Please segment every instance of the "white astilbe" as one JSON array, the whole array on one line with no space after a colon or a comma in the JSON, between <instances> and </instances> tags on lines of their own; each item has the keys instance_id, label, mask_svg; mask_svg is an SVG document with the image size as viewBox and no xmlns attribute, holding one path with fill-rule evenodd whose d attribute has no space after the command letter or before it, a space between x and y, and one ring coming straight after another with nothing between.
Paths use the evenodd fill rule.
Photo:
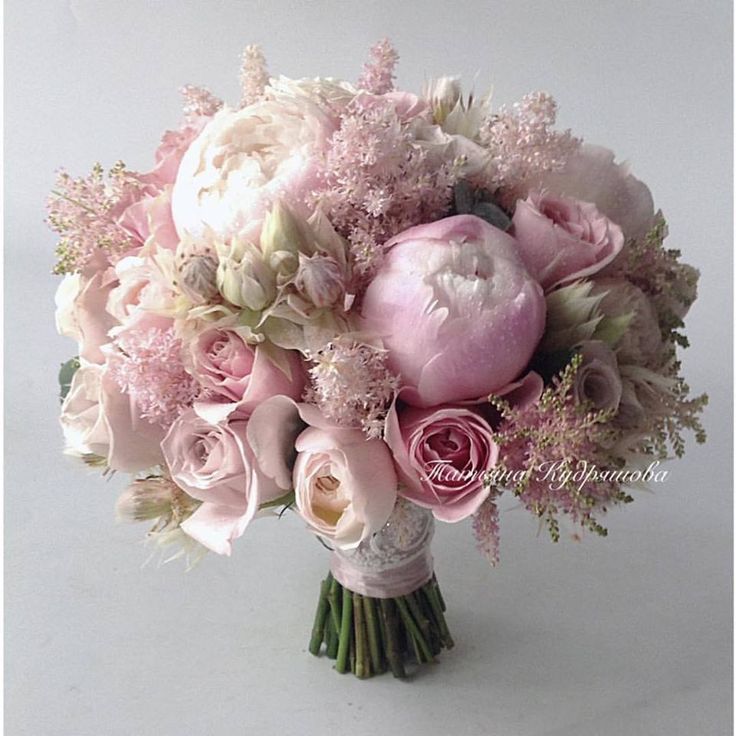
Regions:
<instances>
[{"instance_id":1,"label":"white astilbe","mask_svg":"<svg viewBox=\"0 0 736 736\"><path fill-rule=\"evenodd\" d=\"M311 356L312 366L309 370L311 382L305 393L305 401L316 404L325 416L342 426L362 428L370 439L382 436L386 412L399 385L398 379L386 367L387 353L382 349L356 341L348 336L343 336L334 340Z\"/></svg>"}]
</instances>

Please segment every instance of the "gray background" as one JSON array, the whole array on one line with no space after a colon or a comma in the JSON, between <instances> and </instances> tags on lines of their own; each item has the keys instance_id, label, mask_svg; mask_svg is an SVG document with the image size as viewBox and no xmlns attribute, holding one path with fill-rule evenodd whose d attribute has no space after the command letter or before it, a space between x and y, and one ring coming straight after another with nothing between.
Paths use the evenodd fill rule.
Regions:
<instances>
[{"instance_id":1,"label":"gray background","mask_svg":"<svg viewBox=\"0 0 736 736\"><path fill-rule=\"evenodd\" d=\"M6 3L6 679L7 733L13 736L146 736L258 734L379 733L604 736L719 736L730 732L731 574L731 29L730 2L543 2L369 2L140 2L68 2L16 0ZM294 519L254 524L230 560L211 556L190 574L179 565L139 567L148 555L139 542L145 529L115 524L112 504L125 478L105 482L61 454L55 368L74 351L71 343L56 336L53 327L53 237L43 226L43 202L57 165L84 174L95 160L146 167L161 131L179 120L178 86L188 82L209 85L216 93L237 101L238 54L246 42L262 42L272 71L294 76L327 75L355 78L372 41L389 34L402 54L399 84L417 90L426 76L458 73L482 91L492 82L498 104L539 88L553 92L560 103L562 124L617 151L650 186L671 224L671 243L702 269L701 297L688 320L693 348L684 356L685 371L695 391L709 391L709 445L691 448L686 460L672 465L669 481L609 518L610 538L551 544L522 510L503 512L501 567L491 571L475 552L468 524L441 527L433 547L458 647L414 681L401 683L385 677L362 683L304 652L317 591L328 557Z\"/></svg>"}]
</instances>

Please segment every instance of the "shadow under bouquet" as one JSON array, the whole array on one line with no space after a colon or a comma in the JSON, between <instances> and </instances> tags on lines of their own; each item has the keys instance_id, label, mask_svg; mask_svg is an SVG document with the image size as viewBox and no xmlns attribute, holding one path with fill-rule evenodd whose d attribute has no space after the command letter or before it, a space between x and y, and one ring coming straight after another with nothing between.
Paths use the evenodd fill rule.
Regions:
<instances>
[{"instance_id":1,"label":"shadow under bouquet","mask_svg":"<svg viewBox=\"0 0 736 736\"><path fill-rule=\"evenodd\" d=\"M556 103L545 93L532 93L510 107L493 108L489 99L463 94L457 78L436 78L418 95L394 89L395 50L385 40L374 47L358 81L269 77L259 48L246 48L241 72L242 100L229 107L204 88L184 87L184 118L176 130L165 132L149 172L131 171L122 163L77 179L62 171L48 204L48 223L59 236L56 326L78 343L77 356L62 366L62 424L67 452L102 470L134 474L116 507L121 518L149 522L151 540L194 563L206 551L228 556L252 521L294 511L331 552L329 572L321 585L309 650L335 659L336 670L365 677L388 671L401 678L416 664L430 662L453 643L430 551L434 522L469 522L481 553L496 564L499 498L511 494L558 540L562 533L606 532L600 521L608 508L632 501L630 488L658 479L660 459L683 453L685 431L705 440L698 417L706 397L689 397L675 349L686 344L682 320L696 296L697 272L663 244L668 229L646 186L608 151L555 128Z\"/></svg>"}]
</instances>

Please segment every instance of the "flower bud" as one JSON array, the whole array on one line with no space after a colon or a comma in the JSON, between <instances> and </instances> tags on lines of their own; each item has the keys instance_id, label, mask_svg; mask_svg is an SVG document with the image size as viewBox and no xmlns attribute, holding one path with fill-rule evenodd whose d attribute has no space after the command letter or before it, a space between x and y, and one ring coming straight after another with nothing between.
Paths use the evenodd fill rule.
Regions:
<instances>
[{"instance_id":1,"label":"flower bud","mask_svg":"<svg viewBox=\"0 0 736 736\"><path fill-rule=\"evenodd\" d=\"M294 254L303 249L303 239L296 221L287 207L277 201L265 218L260 239L260 247L265 259L269 260L272 255L281 251Z\"/></svg>"},{"instance_id":2,"label":"flower bud","mask_svg":"<svg viewBox=\"0 0 736 736\"><path fill-rule=\"evenodd\" d=\"M459 77L449 76L443 76L436 79L432 79L425 85L424 96L430 103L436 123L441 125L452 110L454 109L461 97L461 83Z\"/></svg>"},{"instance_id":3,"label":"flower bud","mask_svg":"<svg viewBox=\"0 0 736 736\"><path fill-rule=\"evenodd\" d=\"M217 275L218 262L212 255L194 255L179 264L179 280L180 286L185 295L194 302L210 301L218 294Z\"/></svg>"},{"instance_id":4,"label":"flower bud","mask_svg":"<svg viewBox=\"0 0 736 736\"><path fill-rule=\"evenodd\" d=\"M338 263L330 256L316 255L309 257L299 254L299 265L295 281L295 286L303 296L318 308L329 307L339 300L344 292L344 281L342 272Z\"/></svg>"},{"instance_id":5,"label":"flower bud","mask_svg":"<svg viewBox=\"0 0 736 736\"><path fill-rule=\"evenodd\" d=\"M255 311L261 311L272 302L276 295L274 275L262 258L261 253L252 244L235 241L230 248L218 247L220 258L216 276L217 288L226 300L237 306Z\"/></svg>"}]
</instances>

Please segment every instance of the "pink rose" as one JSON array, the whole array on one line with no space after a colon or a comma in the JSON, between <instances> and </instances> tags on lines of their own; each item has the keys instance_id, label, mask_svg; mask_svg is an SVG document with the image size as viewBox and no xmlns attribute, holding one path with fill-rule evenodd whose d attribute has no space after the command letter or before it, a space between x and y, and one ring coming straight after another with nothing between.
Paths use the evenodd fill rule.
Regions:
<instances>
[{"instance_id":1,"label":"pink rose","mask_svg":"<svg viewBox=\"0 0 736 736\"><path fill-rule=\"evenodd\" d=\"M518 254L514 239L476 216L460 215L409 229L387 243L388 252L379 271L366 290L362 306L363 328L380 336L389 352L389 366L409 389L402 394L408 403L418 406L430 406L470 399L489 394L518 377L529 361L544 331L545 319L545 301L539 284L530 276Z\"/></svg>"},{"instance_id":2,"label":"pink rose","mask_svg":"<svg viewBox=\"0 0 736 736\"><path fill-rule=\"evenodd\" d=\"M513 233L523 260L529 270L547 291L559 284L596 273L615 258L624 246L624 237L620 227L603 215L593 203L532 192L526 200L517 202L513 218Z\"/></svg>"},{"instance_id":3,"label":"pink rose","mask_svg":"<svg viewBox=\"0 0 736 736\"><path fill-rule=\"evenodd\" d=\"M257 407L248 424L248 438L263 472L270 477L284 490L294 488L297 510L312 530L338 548L351 549L382 528L392 512L396 498L397 479L389 449L380 439L368 440L361 430L337 427L328 421L315 406L297 403L285 396L276 396Z\"/></svg>"},{"instance_id":4,"label":"pink rose","mask_svg":"<svg viewBox=\"0 0 736 736\"><path fill-rule=\"evenodd\" d=\"M654 206L652 196L647 186L632 175L627 164L616 164L613 152L603 147L585 144L569 158L563 170L546 173L538 183L538 188L553 195L583 200L594 203L598 210L621 227L626 239L643 237L652 227L654 220Z\"/></svg>"},{"instance_id":5,"label":"pink rose","mask_svg":"<svg viewBox=\"0 0 736 736\"><path fill-rule=\"evenodd\" d=\"M593 340L582 343L580 347L582 363L575 377L573 389L574 397L578 403L589 402L596 410L603 411L618 408L622 395L622 382L616 357L612 350L603 341Z\"/></svg>"},{"instance_id":6,"label":"pink rose","mask_svg":"<svg viewBox=\"0 0 736 736\"><path fill-rule=\"evenodd\" d=\"M259 505L275 499L283 493L276 484L259 470L246 436L247 420L240 419L225 423L211 424L197 415L193 410L185 411L174 423L162 443L163 454L173 480L193 498L200 500L202 504L181 526L186 533L206 547L220 554L231 555L233 540L240 537L257 512Z\"/></svg>"},{"instance_id":7,"label":"pink rose","mask_svg":"<svg viewBox=\"0 0 736 736\"><path fill-rule=\"evenodd\" d=\"M164 434L160 427L141 419L129 396L123 393L106 368L96 364L87 364L80 367L74 375L69 392L63 403L60 419L66 442L66 452L75 456L96 455L104 458L111 469L126 472L136 472L150 468L161 463L162 459L160 444Z\"/></svg>"},{"instance_id":8,"label":"pink rose","mask_svg":"<svg viewBox=\"0 0 736 736\"><path fill-rule=\"evenodd\" d=\"M189 371L209 393L209 399L205 402L198 402L195 408L199 415L213 422L221 420L237 409L240 415L250 414L257 405L266 399L279 394L299 399L303 391L305 382L304 372L297 352L280 349L274 346L254 345L248 342L250 331L228 320L212 326L199 333L190 341L187 354Z\"/></svg>"},{"instance_id":9,"label":"pink rose","mask_svg":"<svg viewBox=\"0 0 736 736\"><path fill-rule=\"evenodd\" d=\"M422 409L408 407L398 411L394 403L387 418L386 440L394 456L402 484L399 494L422 507L430 508L438 520L449 522L459 521L474 513L491 492L484 484L484 474L493 468L498 461L499 449L494 441L492 429L476 410L470 407L456 406Z\"/></svg>"}]
</instances>

